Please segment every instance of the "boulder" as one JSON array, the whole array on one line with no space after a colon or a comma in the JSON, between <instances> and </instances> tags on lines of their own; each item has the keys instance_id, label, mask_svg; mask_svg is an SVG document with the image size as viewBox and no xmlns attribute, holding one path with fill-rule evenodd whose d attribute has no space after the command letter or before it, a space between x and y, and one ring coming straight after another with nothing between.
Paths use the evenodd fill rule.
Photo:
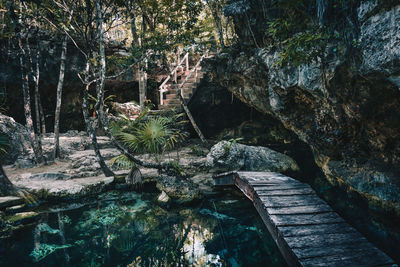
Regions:
<instances>
[{"instance_id":1,"label":"boulder","mask_svg":"<svg viewBox=\"0 0 400 267\"><path fill-rule=\"evenodd\" d=\"M1 164L11 164L15 162L19 156L26 156L32 153L32 149L31 148L29 139L29 135L25 127L17 122L12 118L2 114L0 114L0 136L6 136L8 140L9 146L8 144L7 152L1 160Z\"/></svg>"},{"instance_id":2,"label":"boulder","mask_svg":"<svg viewBox=\"0 0 400 267\"><path fill-rule=\"evenodd\" d=\"M216 171L231 171L236 170L259 171L266 171L287 173L288 172L294 172L300 170L297 164L293 159L288 156L265 147L257 146L249 146L227 141L221 141L212 147L207 157L206 165Z\"/></svg>"},{"instance_id":3,"label":"boulder","mask_svg":"<svg viewBox=\"0 0 400 267\"><path fill-rule=\"evenodd\" d=\"M156 186L161 192L165 192L166 195L177 204L188 204L200 200L203 196L198 187L198 186L189 180L182 180L172 176L161 175L157 181L157 185Z\"/></svg>"},{"instance_id":4,"label":"boulder","mask_svg":"<svg viewBox=\"0 0 400 267\"><path fill-rule=\"evenodd\" d=\"M113 108L117 113L121 113L132 120L136 119L140 113L140 105L137 104L133 102L124 103L120 103L114 102L112 104Z\"/></svg>"}]
</instances>

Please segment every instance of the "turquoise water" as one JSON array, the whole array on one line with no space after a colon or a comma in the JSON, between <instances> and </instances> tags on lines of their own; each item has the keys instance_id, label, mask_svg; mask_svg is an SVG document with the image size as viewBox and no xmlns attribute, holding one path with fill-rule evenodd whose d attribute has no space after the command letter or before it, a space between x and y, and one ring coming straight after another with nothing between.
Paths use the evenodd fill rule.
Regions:
<instances>
[{"instance_id":1,"label":"turquoise water","mask_svg":"<svg viewBox=\"0 0 400 267\"><path fill-rule=\"evenodd\" d=\"M108 192L89 203L76 203L53 207L41 213L41 218L31 227L7 240L0 241L0 266L285 266L284 260L251 202L237 192L228 190L217 197L208 197L191 207L174 205L167 207L157 202L157 193Z\"/></svg>"}]
</instances>

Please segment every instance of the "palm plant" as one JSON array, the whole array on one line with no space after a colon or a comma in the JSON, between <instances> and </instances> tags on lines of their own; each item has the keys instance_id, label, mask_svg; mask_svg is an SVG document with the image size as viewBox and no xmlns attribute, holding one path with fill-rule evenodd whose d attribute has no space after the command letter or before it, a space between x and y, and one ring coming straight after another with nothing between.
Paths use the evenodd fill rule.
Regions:
<instances>
[{"instance_id":1,"label":"palm plant","mask_svg":"<svg viewBox=\"0 0 400 267\"><path fill-rule=\"evenodd\" d=\"M149 116L149 109L144 109L139 116L133 121L123 114L120 115L120 120L112 125L111 129L115 137L121 141L121 143L127 147L131 153L135 154L148 153L154 155L156 162L159 163L160 159L164 152L172 149L187 137L187 133L183 130L183 126L186 122L183 118L184 114L175 114L168 116ZM120 156L113 158L111 162L114 167L121 168L130 168L131 170L126 182L129 184L136 185L140 184L142 178L139 170L135 164L124 155L120 155Z\"/></svg>"},{"instance_id":2,"label":"palm plant","mask_svg":"<svg viewBox=\"0 0 400 267\"><path fill-rule=\"evenodd\" d=\"M95 106L97 102L97 97L94 96L90 94L88 94L89 105L89 109L92 114L94 119L96 116ZM110 108L112 103L116 97L116 95L109 95L104 98L104 105L106 112L108 112ZM103 92L105 93L108 91L106 90Z\"/></svg>"}]
</instances>

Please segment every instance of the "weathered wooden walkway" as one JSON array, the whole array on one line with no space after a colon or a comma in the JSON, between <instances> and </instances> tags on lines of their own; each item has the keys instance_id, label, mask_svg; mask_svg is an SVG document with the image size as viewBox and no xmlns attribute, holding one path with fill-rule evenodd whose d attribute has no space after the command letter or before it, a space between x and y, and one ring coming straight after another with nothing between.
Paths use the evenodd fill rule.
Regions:
<instances>
[{"instance_id":1,"label":"weathered wooden walkway","mask_svg":"<svg viewBox=\"0 0 400 267\"><path fill-rule=\"evenodd\" d=\"M215 185L236 185L253 203L287 262L291 266L374 266L397 266L392 259L373 245L355 229L348 224L321 199L316 194L314 190L308 185L278 173L266 172L232 172L219 175L213 178Z\"/></svg>"}]
</instances>

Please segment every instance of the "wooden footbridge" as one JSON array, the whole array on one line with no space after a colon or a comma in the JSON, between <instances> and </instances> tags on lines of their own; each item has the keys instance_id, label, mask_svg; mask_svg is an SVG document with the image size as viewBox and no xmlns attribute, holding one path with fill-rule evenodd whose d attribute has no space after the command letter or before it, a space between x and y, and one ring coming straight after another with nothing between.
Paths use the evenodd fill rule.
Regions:
<instances>
[{"instance_id":1,"label":"wooden footbridge","mask_svg":"<svg viewBox=\"0 0 400 267\"><path fill-rule=\"evenodd\" d=\"M216 186L231 185L236 185L253 203L289 266L358 266L362 267L373 266L397 266L392 259L372 244L355 229L344 221L327 203L318 197L313 189L308 185L278 173L266 172L229 172L214 177L214 182Z\"/></svg>"}]
</instances>

